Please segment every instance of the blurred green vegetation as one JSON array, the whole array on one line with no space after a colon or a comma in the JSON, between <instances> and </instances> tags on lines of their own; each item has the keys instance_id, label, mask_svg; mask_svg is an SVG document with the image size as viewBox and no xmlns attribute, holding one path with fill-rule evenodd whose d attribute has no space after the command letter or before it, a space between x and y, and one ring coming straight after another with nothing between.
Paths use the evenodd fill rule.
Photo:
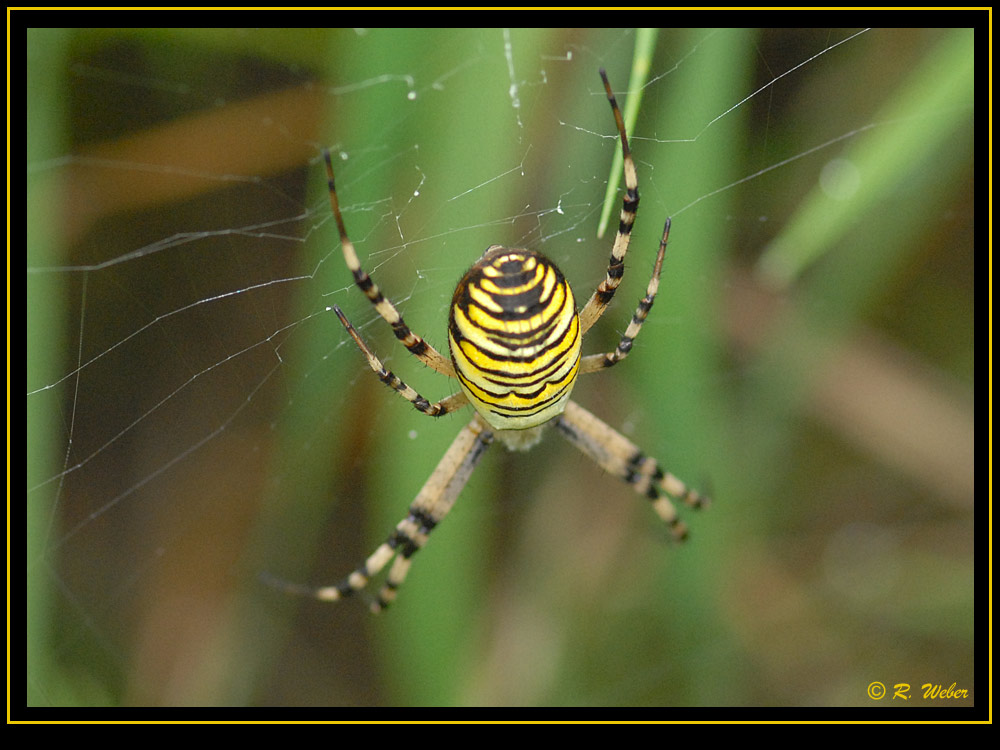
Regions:
<instances>
[{"instance_id":1,"label":"blurred green vegetation","mask_svg":"<svg viewBox=\"0 0 1000 750\"><path fill-rule=\"evenodd\" d=\"M578 383L575 397L715 501L706 511L685 513L692 539L675 547L644 503L553 435L526 456L493 447L413 568L395 607L376 619L356 601L331 605L290 597L260 583L261 572L295 582L336 583L393 528L468 415L427 420L379 384L327 308L338 303L392 370L433 401L451 385L405 354L348 279L329 215L319 149L332 148L346 223L366 267L416 331L441 349L452 286L488 244L529 245L556 259L583 301L603 276L611 238L594 238L617 139L597 72L603 66L626 107L635 33L621 30L374 30L30 32L29 103L28 390L59 383L29 398L29 705L572 706L870 706L868 683L956 683L974 696L973 449L973 33L968 30L868 30L829 30L660 30L632 137L642 199L623 290L585 344L585 352L612 350L647 282L664 217L674 217L660 297L627 363ZM146 201L116 182L148 175L168 195ZM108 269L40 272L117 259ZM271 94L291 95L279 111Z\"/></svg>"}]
</instances>

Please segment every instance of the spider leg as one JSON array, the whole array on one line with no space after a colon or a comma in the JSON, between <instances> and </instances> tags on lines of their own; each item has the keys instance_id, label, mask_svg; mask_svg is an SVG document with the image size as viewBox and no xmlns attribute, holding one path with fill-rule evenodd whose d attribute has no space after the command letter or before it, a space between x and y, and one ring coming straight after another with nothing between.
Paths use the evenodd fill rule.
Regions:
<instances>
[{"instance_id":1,"label":"spider leg","mask_svg":"<svg viewBox=\"0 0 1000 750\"><path fill-rule=\"evenodd\" d=\"M328 178L328 186L331 206L338 228L345 261L354 278L356 284L366 296L379 314L392 328L397 339L415 356L436 371L455 378L453 364L422 338L409 329L397 309L383 294L368 274L362 268L354 247L348 236L340 210L336 192L334 175L331 157L328 150L324 148L323 152Z\"/></svg>"},{"instance_id":2,"label":"spider leg","mask_svg":"<svg viewBox=\"0 0 1000 750\"><path fill-rule=\"evenodd\" d=\"M675 476L662 470L655 460L644 455L635 444L573 401L569 401L563 414L555 420L555 425L568 440L607 471L629 483L635 491L649 499L655 511L668 526L676 539L682 540L688 535L686 526L680 519L670 498L678 499L696 509L707 505L708 499L689 488Z\"/></svg>"},{"instance_id":3,"label":"spider leg","mask_svg":"<svg viewBox=\"0 0 1000 750\"><path fill-rule=\"evenodd\" d=\"M365 356L371 368L376 374L380 380L398 393L419 411L429 416L440 416L461 408L468 403L466 395L461 391L433 404L404 382L391 371L387 369L381 361L361 338L353 326L343 313L339 307L335 305L333 309L348 333Z\"/></svg>"},{"instance_id":4,"label":"spider leg","mask_svg":"<svg viewBox=\"0 0 1000 750\"><path fill-rule=\"evenodd\" d=\"M631 321L614 352L603 354L589 355L582 358L580 372L584 373L597 371L615 365L628 355L654 302L658 289L660 276L670 229L670 219L665 224L663 233L655 263L652 276L647 287L646 294L640 301Z\"/></svg>"},{"instance_id":5,"label":"spider leg","mask_svg":"<svg viewBox=\"0 0 1000 750\"><path fill-rule=\"evenodd\" d=\"M581 335L585 334L600 317L614 296L624 273L624 261L639 202L636 168L629 147L622 115L603 68L600 73L615 119L621 143L625 184L626 188L620 218L619 227L612 250L606 277L600 284L580 313Z\"/></svg>"},{"instance_id":6,"label":"spider leg","mask_svg":"<svg viewBox=\"0 0 1000 750\"><path fill-rule=\"evenodd\" d=\"M430 533L446 516L493 438L493 434L477 414L460 432L410 506L407 517L398 523L391 535L352 573L337 585L312 589L293 588L298 593L306 593L320 600L335 601L346 597L363 588L395 558L382 588L371 606L372 612L379 612L392 603L409 570L412 556L424 546Z\"/></svg>"}]
</instances>

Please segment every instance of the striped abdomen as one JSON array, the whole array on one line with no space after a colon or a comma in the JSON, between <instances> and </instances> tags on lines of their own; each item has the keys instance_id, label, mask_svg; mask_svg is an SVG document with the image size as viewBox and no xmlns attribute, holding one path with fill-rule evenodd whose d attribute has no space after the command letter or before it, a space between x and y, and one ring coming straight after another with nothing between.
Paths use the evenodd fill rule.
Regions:
<instances>
[{"instance_id":1,"label":"striped abdomen","mask_svg":"<svg viewBox=\"0 0 1000 750\"><path fill-rule=\"evenodd\" d=\"M462 388L477 411L496 430L520 430L538 426L563 412L578 372L580 357L580 326L572 290L560 271L550 260L533 251L496 246L491 247L460 281L453 297L449 320L449 342L452 359Z\"/></svg>"}]
</instances>

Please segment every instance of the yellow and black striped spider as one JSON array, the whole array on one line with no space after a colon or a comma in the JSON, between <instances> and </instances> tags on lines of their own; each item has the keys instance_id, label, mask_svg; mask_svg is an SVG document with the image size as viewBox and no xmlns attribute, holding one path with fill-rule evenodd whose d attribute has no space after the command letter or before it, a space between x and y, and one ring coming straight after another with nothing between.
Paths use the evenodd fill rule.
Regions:
<instances>
[{"instance_id":1,"label":"yellow and black striped spider","mask_svg":"<svg viewBox=\"0 0 1000 750\"><path fill-rule=\"evenodd\" d=\"M431 531L444 519L490 443L497 438L512 450L525 450L536 444L548 422L607 472L620 477L652 502L652 507L679 540L687 533L670 497L699 508L708 501L643 454L633 443L569 398L578 374L601 371L622 361L630 351L655 299L671 222L666 221L647 291L614 352L581 356L581 341L612 300L623 275L625 257L639 201L636 170L628 144L623 119L604 70L599 71L621 140L626 189L617 233L606 276L578 314L572 290L555 264L538 252L492 245L464 276L454 292L449 319L449 360L406 326L399 312L362 268L340 213L329 152L324 152L332 210L339 232L345 261L359 287L405 347L420 360L438 372L458 380L461 391L433 404L388 370L357 333L338 306L333 309L379 378L427 416L440 416L471 404L476 412L451 445L391 535L357 569L337 585L305 590L320 600L338 600L362 589L395 558L372 608L376 613L392 602L409 569L413 555L424 546Z\"/></svg>"}]
</instances>

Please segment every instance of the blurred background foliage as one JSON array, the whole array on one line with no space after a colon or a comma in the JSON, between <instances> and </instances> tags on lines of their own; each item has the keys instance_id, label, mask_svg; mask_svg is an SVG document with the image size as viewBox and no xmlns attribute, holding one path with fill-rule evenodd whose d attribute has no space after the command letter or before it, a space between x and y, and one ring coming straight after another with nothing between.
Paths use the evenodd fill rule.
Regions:
<instances>
[{"instance_id":1,"label":"blurred background foliage","mask_svg":"<svg viewBox=\"0 0 1000 750\"><path fill-rule=\"evenodd\" d=\"M692 539L675 547L643 501L553 436L527 456L492 449L414 567L395 608L375 619L356 601L330 605L288 596L261 584L261 572L298 582L333 583L358 564L401 517L468 414L429 421L377 383L327 307L339 303L392 369L432 400L451 386L403 353L345 273L326 198L319 149L333 149L346 222L364 263L416 330L440 348L453 284L486 246L496 242L540 249L562 266L582 301L603 276L611 238L594 237L617 141L596 70L603 66L626 104L636 36L631 30L256 30L34 30L28 32L28 705L563 706L870 706L868 683L910 683L916 705L922 684L957 684L975 703L973 31L969 30L663 30L655 35L633 136L642 200L623 291L585 345L587 353L612 349L646 283L664 217L675 221L659 299L630 359L612 372L581 381L574 396L715 501L706 511L685 513Z\"/></svg>"}]
</instances>

